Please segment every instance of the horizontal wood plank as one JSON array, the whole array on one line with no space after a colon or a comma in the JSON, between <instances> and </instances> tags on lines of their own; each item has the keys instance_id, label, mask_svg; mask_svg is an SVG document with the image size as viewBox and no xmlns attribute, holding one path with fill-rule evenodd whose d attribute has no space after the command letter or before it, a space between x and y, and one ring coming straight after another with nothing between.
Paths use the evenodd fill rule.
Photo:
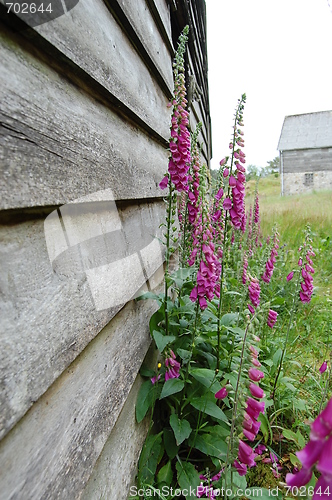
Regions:
<instances>
[{"instance_id":1,"label":"horizontal wood plank","mask_svg":"<svg viewBox=\"0 0 332 500\"><path fill-rule=\"evenodd\" d=\"M149 421L149 417L146 417L140 424L136 424L135 409L137 398L137 394L143 381L142 377L138 375L124 406L112 431L97 461L87 485L82 494L81 500L88 500L105 498L121 500L127 500L130 492L130 487L135 484L135 477L137 473L137 465L141 450L147 433ZM158 352L153 343L150 348L146 356L144 363L152 369L156 368Z\"/></svg>"},{"instance_id":2,"label":"horizontal wood plank","mask_svg":"<svg viewBox=\"0 0 332 500\"><path fill-rule=\"evenodd\" d=\"M166 92L172 92L173 88L173 79L172 66L170 63L173 54L171 50L169 38L163 38L156 24L156 20L153 15L146 0L137 0L134 2L129 2L125 0L105 0L106 5L108 5L112 14L116 17L118 16L119 22L123 22L123 31L128 35L133 30L141 43L136 49L143 57L143 52L147 52L151 58L156 68L151 67L154 75L159 73L167 87ZM155 9L154 12L159 14L159 10ZM135 39L132 39L132 43L135 44Z\"/></svg>"},{"instance_id":3,"label":"horizontal wood plank","mask_svg":"<svg viewBox=\"0 0 332 500\"><path fill-rule=\"evenodd\" d=\"M0 500L12 500L21 498L25 500L46 499L69 499L79 498L87 483L97 460L117 420L130 391L151 341L148 329L148 319L155 309L155 304L151 301L141 301L136 304L132 302L127 305L69 367L0 444Z\"/></svg>"},{"instance_id":4,"label":"horizontal wood plank","mask_svg":"<svg viewBox=\"0 0 332 500\"><path fill-rule=\"evenodd\" d=\"M44 64L31 54L17 47L13 51L11 39L2 37L2 56L0 62L0 96L2 104L0 134L0 145L1 175L5 182L0 188L1 197L0 209L11 209L27 207L60 205L90 193L111 187L117 199L150 198L163 195L158 185L167 167L168 153L164 146L149 137L140 130L125 120ZM158 117L157 106L155 113Z\"/></svg>"},{"instance_id":5,"label":"horizontal wood plank","mask_svg":"<svg viewBox=\"0 0 332 500\"><path fill-rule=\"evenodd\" d=\"M147 280L160 268L164 259L163 250L155 237L160 237L159 225L165 218L165 202L143 204L116 208L114 201L105 201L67 205L49 215L46 220L38 219L0 227L1 246L0 258L4 271L0 278L1 295L0 302L1 327L0 338L2 347L0 354L0 437L4 436L22 416L124 305L134 297ZM154 287L163 280L162 266L158 278L148 281Z\"/></svg>"},{"instance_id":6,"label":"horizontal wood plank","mask_svg":"<svg viewBox=\"0 0 332 500\"><path fill-rule=\"evenodd\" d=\"M168 134L168 122L160 119L160 115L167 115L166 105L173 90L172 75L172 60L161 38L155 40L155 44L158 48L158 64L145 58L148 53L143 43L138 47L133 47L133 42L123 30L102 0L82 0L65 15L59 17L50 22L42 24L34 28L35 36L26 30L21 31L22 35L30 39L38 46L43 46L42 38L60 53L53 51L49 61L50 65L59 62L66 58L83 70L110 93L120 100L151 128L166 139ZM53 61L55 56L59 61Z\"/></svg>"},{"instance_id":7,"label":"horizontal wood plank","mask_svg":"<svg viewBox=\"0 0 332 500\"><path fill-rule=\"evenodd\" d=\"M332 171L332 148L319 148L315 149L300 150L288 151L282 151L283 167L283 172L286 173L314 172L325 171Z\"/></svg>"}]
</instances>

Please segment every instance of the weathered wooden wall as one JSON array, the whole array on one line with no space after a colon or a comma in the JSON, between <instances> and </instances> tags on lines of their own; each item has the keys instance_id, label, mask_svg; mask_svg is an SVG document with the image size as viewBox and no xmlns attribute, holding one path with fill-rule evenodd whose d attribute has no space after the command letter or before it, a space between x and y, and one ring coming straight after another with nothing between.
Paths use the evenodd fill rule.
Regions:
<instances>
[{"instance_id":1,"label":"weathered wooden wall","mask_svg":"<svg viewBox=\"0 0 332 500\"><path fill-rule=\"evenodd\" d=\"M138 372L150 346L148 320L156 305L149 301L137 302L130 299L143 287L155 288L161 282L163 254L157 239L164 214L164 202L158 185L167 168L170 112L167 107L173 88L172 63L174 47L179 33L189 21L191 31L187 62L187 77L193 84L191 123L203 122L201 137L203 158L207 164L211 156L204 1L128 0L81 0L67 14L31 29L15 16L7 16L4 1L0 0L0 96L1 108L0 141L1 182L0 215L1 266L0 285L1 342L0 363L0 500L23 499L126 498L129 486L134 479L135 467L146 428L145 422L139 426L134 422L134 404L140 381ZM151 350L147 360L154 359Z\"/></svg>"}]
</instances>

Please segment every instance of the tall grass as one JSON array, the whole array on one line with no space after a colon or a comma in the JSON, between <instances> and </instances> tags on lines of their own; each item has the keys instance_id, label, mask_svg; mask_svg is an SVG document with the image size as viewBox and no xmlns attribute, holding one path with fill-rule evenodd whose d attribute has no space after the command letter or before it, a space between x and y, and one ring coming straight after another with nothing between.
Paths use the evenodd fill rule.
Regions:
<instances>
[{"instance_id":1,"label":"tall grass","mask_svg":"<svg viewBox=\"0 0 332 500\"><path fill-rule=\"evenodd\" d=\"M273 226L277 224L280 236L280 245L286 245L287 255L285 266L285 275L297 266L298 256L298 247L303 243L303 229L308 223L312 231L313 246L316 256L314 260L315 273L314 278L315 289L312 301L299 309L297 320L291 332L288 359L293 365L288 364L288 374L296 377L302 382L300 393L310 406L320 398L311 376L316 377L318 368L324 359L328 360L332 354L332 196L332 191L323 191L291 196L280 197L280 178L271 175L259 180L258 186L260 205L262 235L265 237L272 233ZM247 185L246 207L253 203L256 181L249 181ZM297 368L295 362L300 362L301 367Z\"/></svg>"},{"instance_id":2,"label":"tall grass","mask_svg":"<svg viewBox=\"0 0 332 500\"><path fill-rule=\"evenodd\" d=\"M316 253L316 261L317 272L315 278L315 285L319 288L316 292L320 295L327 294L332 283L332 191L322 191L290 196L280 197L280 178L272 175L259 180L258 188L259 192L262 232L264 236L271 234L273 226L277 223L280 236L280 244L286 244L289 249L289 259L295 261L297 256L296 250L303 241L303 229L306 224L310 225L313 235L313 243ZM252 180L247 183L247 197L246 202L247 206L253 203L253 195L256 182Z\"/></svg>"}]
</instances>

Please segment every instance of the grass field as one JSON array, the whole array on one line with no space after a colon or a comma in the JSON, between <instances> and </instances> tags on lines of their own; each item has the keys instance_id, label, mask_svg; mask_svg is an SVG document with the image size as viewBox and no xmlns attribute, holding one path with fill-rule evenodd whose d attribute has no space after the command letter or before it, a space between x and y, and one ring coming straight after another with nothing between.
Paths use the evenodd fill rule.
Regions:
<instances>
[{"instance_id":1,"label":"grass field","mask_svg":"<svg viewBox=\"0 0 332 500\"><path fill-rule=\"evenodd\" d=\"M332 284L332 191L322 191L293 196L280 197L280 178L271 175L259 180L258 189L259 193L261 220L261 229L264 236L270 234L274 225L278 226L281 244L287 244L291 253L302 243L304 227L309 224L312 231L314 249L316 253L315 261L317 269L315 277L315 284L318 288L316 292L320 295L329 293L329 288ZM251 180L247 185L247 206L253 203L253 199L256 181Z\"/></svg>"}]
</instances>

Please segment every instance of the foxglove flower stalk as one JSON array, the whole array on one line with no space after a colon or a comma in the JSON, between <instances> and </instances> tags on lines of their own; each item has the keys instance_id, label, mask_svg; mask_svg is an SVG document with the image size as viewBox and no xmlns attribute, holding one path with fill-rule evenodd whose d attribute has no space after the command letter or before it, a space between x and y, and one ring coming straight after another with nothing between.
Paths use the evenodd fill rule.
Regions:
<instances>
[{"instance_id":1,"label":"foxglove flower stalk","mask_svg":"<svg viewBox=\"0 0 332 500\"><path fill-rule=\"evenodd\" d=\"M214 234L214 230L211 223L210 216L207 210L203 209L203 217L202 224L196 229L195 236L196 249L200 249L201 258L197 274L196 285L191 292L190 299L194 302L198 299L200 308L203 310L207 307L207 300L212 300L215 296L220 297L220 285L219 280L221 269L221 265L215 252L215 246L213 242ZM193 254L189 263L190 265L193 261Z\"/></svg>"},{"instance_id":2,"label":"foxglove flower stalk","mask_svg":"<svg viewBox=\"0 0 332 500\"><path fill-rule=\"evenodd\" d=\"M170 150L170 156L168 168L171 180L178 192L184 191L188 191L188 172L190 165L190 134L188 129L189 121L188 116L190 115L186 109L187 101L185 97L186 93L184 69L184 56L186 43L188 39L188 34L189 28L185 27L179 39L179 45L175 56L174 69L174 98L172 102L173 108L171 123L171 137L169 146ZM166 179L161 180L161 188L165 187Z\"/></svg>"},{"instance_id":3,"label":"foxglove flower stalk","mask_svg":"<svg viewBox=\"0 0 332 500\"><path fill-rule=\"evenodd\" d=\"M235 115L235 119L233 137L233 141L228 145L232 151L231 167L230 171L229 182L228 196L225 198L223 206L225 210L229 211L230 219L233 226L237 229L241 229L245 232L245 221L243 221L245 214L244 202L245 184L245 168L243 165L245 162L245 154L241 149L244 145L244 141L242 137L243 133L239 127L243 125L242 121L244 104L246 97L244 93L239 101L239 103ZM234 162L235 169L233 172L233 160ZM226 168L223 173L226 177Z\"/></svg>"},{"instance_id":4,"label":"foxglove flower stalk","mask_svg":"<svg viewBox=\"0 0 332 500\"><path fill-rule=\"evenodd\" d=\"M181 365L180 364L176 359L175 353L171 350L170 351L170 356L167 358L165 360L166 371L165 376L165 381L166 381L173 378L178 378L180 375L180 369Z\"/></svg>"},{"instance_id":5,"label":"foxglove flower stalk","mask_svg":"<svg viewBox=\"0 0 332 500\"><path fill-rule=\"evenodd\" d=\"M270 257L266 263L265 270L261 278L265 283L269 283L272 277L274 269L274 266L276 262L276 258L278 254L279 243L278 234L276 230L274 237L273 245L271 250Z\"/></svg>"},{"instance_id":6,"label":"foxglove flower stalk","mask_svg":"<svg viewBox=\"0 0 332 500\"><path fill-rule=\"evenodd\" d=\"M317 500L325 497L324 492L328 490L330 495L332 491L332 401L331 397L324 410L320 413L311 426L310 439L303 449L296 454L302 464L302 469L295 474L286 474L286 480L287 484L292 487L300 487L306 485L310 480L312 476L314 465L320 474L320 476L314 488L313 500Z\"/></svg>"},{"instance_id":7,"label":"foxglove flower stalk","mask_svg":"<svg viewBox=\"0 0 332 500\"><path fill-rule=\"evenodd\" d=\"M246 252L244 252L243 259L243 266L242 279L242 283L245 284L246 284L247 280L247 276L248 262Z\"/></svg>"},{"instance_id":8,"label":"foxglove flower stalk","mask_svg":"<svg viewBox=\"0 0 332 500\"><path fill-rule=\"evenodd\" d=\"M277 319L278 313L270 309L268 315L267 325L271 328L273 328L275 324Z\"/></svg>"},{"instance_id":9,"label":"foxglove flower stalk","mask_svg":"<svg viewBox=\"0 0 332 500\"><path fill-rule=\"evenodd\" d=\"M200 168L199 152L196 141L192 150L192 167L193 181L191 184L190 189L188 193L188 205L187 203L188 211L188 220L190 224L194 224L198 216L199 211L200 207L199 199L199 195L200 175L199 176Z\"/></svg>"},{"instance_id":10,"label":"foxglove flower stalk","mask_svg":"<svg viewBox=\"0 0 332 500\"><path fill-rule=\"evenodd\" d=\"M259 282L257 278L251 278L251 281L248 289L249 293L249 297L251 302L254 307L258 307L260 303L260 287Z\"/></svg>"},{"instance_id":11,"label":"foxglove flower stalk","mask_svg":"<svg viewBox=\"0 0 332 500\"><path fill-rule=\"evenodd\" d=\"M301 272L303 280L301 283L301 289L299 293L300 300L305 303L310 303L313 291L313 283L312 285L313 280L312 275L315 272L312 266L313 262L312 263L311 257L315 255L311 247L310 247L306 254L306 259L307 263L303 265L302 259L299 260L299 265L301 268Z\"/></svg>"},{"instance_id":12,"label":"foxglove flower stalk","mask_svg":"<svg viewBox=\"0 0 332 500\"><path fill-rule=\"evenodd\" d=\"M259 205L259 200L257 188L255 193L254 210L254 223L257 224L258 224L260 220Z\"/></svg>"}]
</instances>

